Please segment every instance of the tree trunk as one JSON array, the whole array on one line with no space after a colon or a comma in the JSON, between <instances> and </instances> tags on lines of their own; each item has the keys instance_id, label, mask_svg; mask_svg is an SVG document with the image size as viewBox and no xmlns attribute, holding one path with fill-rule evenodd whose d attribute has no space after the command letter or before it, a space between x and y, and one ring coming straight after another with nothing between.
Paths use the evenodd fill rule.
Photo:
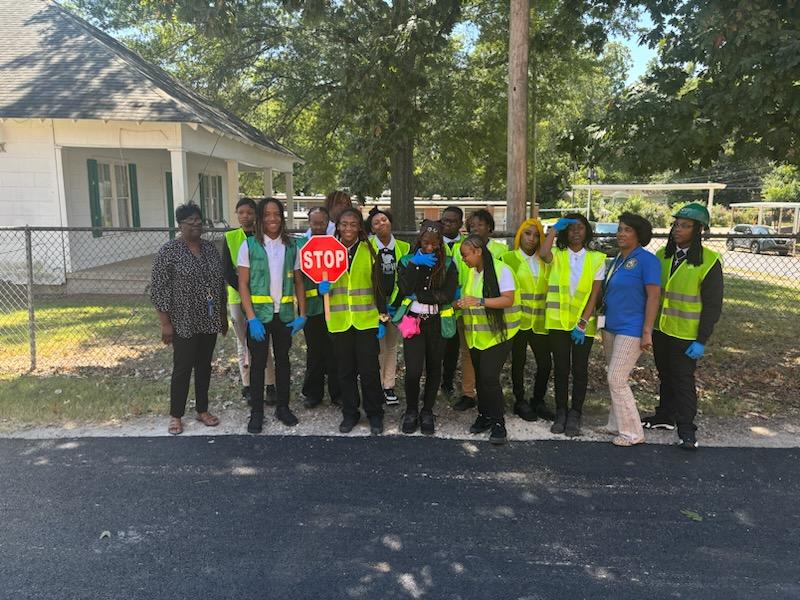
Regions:
<instances>
[{"instance_id":1,"label":"tree trunk","mask_svg":"<svg viewBox=\"0 0 800 600\"><path fill-rule=\"evenodd\" d=\"M507 152L507 209L506 230L513 232L526 217L527 184L528 100L528 62L530 5L528 0L510 0L510 29L509 50Z\"/></svg>"},{"instance_id":2,"label":"tree trunk","mask_svg":"<svg viewBox=\"0 0 800 600\"><path fill-rule=\"evenodd\" d=\"M413 231L417 229L417 225L415 216L413 174L413 160L414 140L404 132L398 132L394 139L390 158L391 170L391 208L393 219L393 225L395 230Z\"/></svg>"}]
</instances>

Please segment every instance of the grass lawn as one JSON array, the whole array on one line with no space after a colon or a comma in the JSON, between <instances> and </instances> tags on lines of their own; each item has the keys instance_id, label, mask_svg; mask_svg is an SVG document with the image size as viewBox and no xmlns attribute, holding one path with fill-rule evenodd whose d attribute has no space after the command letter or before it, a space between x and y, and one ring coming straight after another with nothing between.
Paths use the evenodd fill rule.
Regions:
<instances>
[{"instance_id":1,"label":"grass lawn","mask_svg":"<svg viewBox=\"0 0 800 600\"><path fill-rule=\"evenodd\" d=\"M28 339L18 333L27 329L27 312L0 313L0 339L4 351L0 361L0 428L7 429L28 424L36 425L118 421L144 415L167 414L172 351L160 343L156 316L147 300L104 296L83 296L47 300L37 307L39 370L27 375ZM792 299L797 297L797 289L728 276L724 312L697 371L701 412L710 415L743 415L748 413L787 416L800 414L800 402L795 391L800 377L800 308ZM240 402L235 343L232 335L218 340L210 392L212 407ZM657 378L651 354L643 356L632 376L632 384L642 413L651 410L657 402ZM608 399L600 340L596 340L592 353L587 411L607 410ZM304 340L301 335L294 339L291 358L293 395L299 393L304 371ZM511 403L509 361L502 377ZM396 391L402 399L402 350Z\"/></svg>"}]
</instances>

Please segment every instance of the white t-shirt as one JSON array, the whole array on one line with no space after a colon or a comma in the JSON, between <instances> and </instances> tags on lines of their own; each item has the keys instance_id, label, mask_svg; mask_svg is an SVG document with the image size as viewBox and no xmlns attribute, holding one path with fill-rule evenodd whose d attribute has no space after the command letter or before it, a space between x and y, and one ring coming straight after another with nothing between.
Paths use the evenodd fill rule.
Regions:
<instances>
[{"instance_id":1,"label":"white t-shirt","mask_svg":"<svg viewBox=\"0 0 800 600\"><path fill-rule=\"evenodd\" d=\"M525 253L522 249L517 249L520 255L528 264L534 279L538 277L540 268L539 260L536 253L530 256Z\"/></svg>"},{"instance_id":2,"label":"white t-shirt","mask_svg":"<svg viewBox=\"0 0 800 600\"><path fill-rule=\"evenodd\" d=\"M586 255L586 249L584 248L577 252L572 251L571 249L567 248L570 267L570 295L574 296L578 284L580 280ZM603 262L595 274L594 281L603 281L605 277L605 262Z\"/></svg>"},{"instance_id":3,"label":"white t-shirt","mask_svg":"<svg viewBox=\"0 0 800 600\"><path fill-rule=\"evenodd\" d=\"M513 291L516 289L515 280L512 272L508 266L503 263L501 272L498 276L498 282L499 290L501 294L508 291ZM470 295L477 298L481 298L483 295L483 272L474 274L473 285Z\"/></svg>"},{"instance_id":4,"label":"white t-shirt","mask_svg":"<svg viewBox=\"0 0 800 600\"><path fill-rule=\"evenodd\" d=\"M262 244L265 250L267 256L270 275L270 295L273 299L274 305L274 312L279 312L280 308L280 301L283 294L283 280L284 262L286 247L282 242L280 237L274 240L265 235ZM237 266L250 269L249 254L249 248L247 243L243 243L239 250L237 258ZM295 261L294 270L300 270L300 260L298 251L295 257Z\"/></svg>"}]
</instances>

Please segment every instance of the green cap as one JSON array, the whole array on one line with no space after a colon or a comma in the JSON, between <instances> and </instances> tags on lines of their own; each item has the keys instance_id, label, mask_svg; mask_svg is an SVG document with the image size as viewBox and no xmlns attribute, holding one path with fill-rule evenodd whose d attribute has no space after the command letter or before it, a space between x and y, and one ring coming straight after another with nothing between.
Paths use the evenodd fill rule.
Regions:
<instances>
[{"instance_id":1,"label":"green cap","mask_svg":"<svg viewBox=\"0 0 800 600\"><path fill-rule=\"evenodd\" d=\"M675 218L682 218L694 220L699 222L707 227L710 225L710 218L708 210L704 205L697 203L690 203L683 207L671 216Z\"/></svg>"}]
</instances>

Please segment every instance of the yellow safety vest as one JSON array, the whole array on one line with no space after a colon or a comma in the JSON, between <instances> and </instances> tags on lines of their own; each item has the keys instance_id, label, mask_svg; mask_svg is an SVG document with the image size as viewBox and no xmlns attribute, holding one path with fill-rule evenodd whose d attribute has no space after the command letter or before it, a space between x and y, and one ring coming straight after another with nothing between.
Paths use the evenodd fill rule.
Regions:
<instances>
[{"instance_id":1,"label":"yellow safety vest","mask_svg":"<svg viewBox=\"0 0 800 600\"><path fill-rule=\"evenodd\" d=\"M499 333L492 332L486 312L486 308L481 305L462 309L465 335L468 347L483 350L502 343L503 339ZM515 286L514 301L510 307L503 309L506 331L506 340L512 339L519 329L521 320L520 293L519 286ZM477 272L474 268L470 268L466 277L466 285L461 292L463 296L472 295ZM508 267L498 260L493 260L495 271L499 280L503 269Z\"/></svg>"},{"instance_id":2,"label":"yellow safety vest","mask_svg":"<svg viewBox=\"0 0 800 600\"><path fill-rule=\"evenodd\" d=\"M400 259L410 252L410 244L404 241L395 238L395 242L394 253L396 261L396 265L399 265ZM393 290L387 301L390 305L396 298L398 292L397 281L397 276L395 271L395 280ZM377 238L373 236L371 243L376 253L379 251L377 243Z\"/></svg>"},{"instance_id":3,"label":"yellow safety vest","mask_svg":"<svg viewBox=\"0 0 800 600\"><path fill-rule=\"evenodd\" d=\"M366 242L358 242L358 246L351 265L349 271L342 275L332 286L329 293L330 318L327 323L329 332L336 333L347 331L351 326L359 330L373 329L378 328L379 314L376 306L372 284L372 276L373 260Z\"/></svg>"},{"instance_id":4,"label":"yellow safety vest","mask_svg":"<svg viewBox=\"0 0 800 600\"><path fill-rule=\"evenodd\" d=\"M272 321L274 312L274 302L270 290L270 275L268 258L263 247L254 237L247 238L250 264L249 281L251 300L256 317L263 323L268 323ZM283 323L290 323L294 318L294 268L297 249L296 241L292 240L290 244L285 249L282 284L282 295L280 301L279 317Z\"/></svg>"},{"instance_id":5,"label":"yellow safety vest","mask_svg":"<svg viewBox=\"0 0 800 600\"><path fill-rule=\"evenodd\" d=\"M547 334L545 319L545 308L551 265L539 260L539 275L535 279L527 260L527 256L520 250L507 252L501 260L509 266L514 273L520 290L521 306L521 317L520 330L532 330L538 334Z\"/></svg>"},{"instance_id":6,"label":"yellow safety vest","mask_svg":"<svg viewBox=\"0 0 800 600\"><path fill-rule=\"evenodd\" d=\"M236 269L238 253L242 243L247 239L247 235L241 227L224 233L225 239L235 271ZM238 305L242 302L238 291L229 285L227 288L227 300L228 304Z\"/></svg>"},{"instance_id":7,"label":"yellow safety vest","mask_svg":"<svg viewBox=\"0 0 800 600\"><path fill-rule=\"evenodd\" d=\"M570 293L570 274L569 249L553 248L552 253L553 257L547 291L545 324L548 330L572 331L576 327L589 300L594 282L594 276L605 260L605 255L599 252L587 250L580 278L573 297ZM586 335L592 337L596 334L596 318L593 311L586 329Z\"/></svg>"},{"instance_id":8,"label":"yellow safety vest","mask_svg":"<svg viewBox=\"0 0 800 600\"><path fill-rule=\"evenodd\" d=\"M717 261L722 261L720 254L707 248L703 248L703 262L700 266L691 265L685 259L670 276L673 257L665 258L665 247L656 251L656 257L660 260L662 269L662 283L661 304L655 324L656 329L668 335L681 339L695 341L697 337L702 307L701 290L702 281Z\"/></svg>"}]
</instances>

